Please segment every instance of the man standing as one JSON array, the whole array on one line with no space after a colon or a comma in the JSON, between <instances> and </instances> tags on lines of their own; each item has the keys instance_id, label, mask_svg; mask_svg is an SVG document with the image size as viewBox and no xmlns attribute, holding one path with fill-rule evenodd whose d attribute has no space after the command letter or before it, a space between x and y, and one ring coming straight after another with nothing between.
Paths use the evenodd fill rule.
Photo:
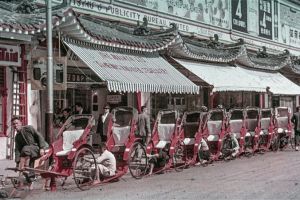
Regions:
<instances>
[{"instance_id":1,"label":"man standing","mask_svg":"<svg viewBox=\"0 0 300 200\"><path fill-rule=\"evenodd\" d=\"M99 116L98 121L97 129L96 131L101 137L101 142L106 142L107 140L108 125L110 120L111 120L112 116L112 114L110 112L110 107L111 106L107 105L102 109L104 109L104 113L103 114Z\"/></svg>"},{"instance_id":2,"label":"man standing","mask_svg":"<svg viewBox=\"0 0 300 200\"><path fill-rule=\"evenodd\" d=\"M78 103L75 103L75 114L80 114L78 115L84 114L88 114L88 112L84 110L82 104L80 102L76 102Z\"/></svg>"},{"instance_id":3,"label":"man standing","mask_svg":"<svg viewBox=\"0 0 300 200\"><path fill-rule=\"evenodd\" d=\"M294 125L295 143L295 150L298 151L299 151L299 147L300 133L300 107L299 105L296 109L296 111L293 115L291 119L291 121Z\"/></svg>"},{"instance_id":4,"label":"man standing","mask_svg":"<svg viewBox=\"0 0 300 200\"><path fill-rule=\"evenodd\" d=\"M138 136L142 138L143 142L147 145L150 142L151 138L150 120L150 118L147 112L148 110L146 106L143 106L141 107L142 113L139 114L138 119Z\"/></svg>"}]
</instances>

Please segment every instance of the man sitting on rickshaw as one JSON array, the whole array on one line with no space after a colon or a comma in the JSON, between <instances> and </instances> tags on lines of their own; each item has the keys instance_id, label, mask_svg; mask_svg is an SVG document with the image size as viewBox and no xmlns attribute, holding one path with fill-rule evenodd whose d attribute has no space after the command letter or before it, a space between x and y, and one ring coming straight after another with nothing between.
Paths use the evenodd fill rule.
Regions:
<instances>
[{"instance_id":1,"label":"man sitting on rickshaw","mask_svg":"<svg viewBox=\"0 0 300 200\"><path fill-rule=\"evenodd\" d=\"M228 160L236 158L237 155L239 151L239 145L238 141L232 132L228 133L222 142L221 151L221 158L225 159L223 160Z\"/></svg>"}]
</instances>

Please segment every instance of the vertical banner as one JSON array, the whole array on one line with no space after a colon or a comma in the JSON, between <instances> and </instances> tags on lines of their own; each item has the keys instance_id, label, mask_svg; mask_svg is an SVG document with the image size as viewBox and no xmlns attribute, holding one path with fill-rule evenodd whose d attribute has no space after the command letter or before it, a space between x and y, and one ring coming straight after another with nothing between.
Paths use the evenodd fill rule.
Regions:
<instances>
[{"instance_id":1,"label":"vertical banner","mask_svg":"<svg viewBox=\"0 0 300 200\"><path fill-rule=\"evenodd\" d=\"M279 17L278 13L279 9L278 4L278 0L274 0L274 14L273 16L274 20L273 24L274 23L273 33L274 33L273 39L276 41L278 41L279 33Z\"/></svg>"},{"instance_id":2,"label":"vertical banner","mask_svg":"<svg viewBox=\"0 0 300 200\"><path fill-rule=\"evenodd\" d=\"M271 0L259 0L259 36L270 39L272 39L272 7Z\"/></svg>"},{"instance_id":3,"label":"vertical banner","mask_svg":"<svg viewBox=\"0 0 300 200\"><path fill-rule=\"evenodd\" d=\"M232 16L232 29L244 32L247 32L247 0L232 0L231 8Z\"/></svg>"}]
</instances>

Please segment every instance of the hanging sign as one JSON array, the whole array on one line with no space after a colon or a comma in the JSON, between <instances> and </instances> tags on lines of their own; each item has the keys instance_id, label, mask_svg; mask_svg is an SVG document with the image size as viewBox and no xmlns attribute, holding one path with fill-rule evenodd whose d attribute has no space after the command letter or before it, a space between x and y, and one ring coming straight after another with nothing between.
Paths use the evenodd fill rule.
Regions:
<instances>
[{"instance_id":1,"label":"hanging sign","mask_svg":"<svg viewBox=\"0 0 300 200\"><path fill-rule=\"evenodd\" d=\"M19 46L4 45L0 44L0 65L3 66L21 66L21 59L20 54L21 56L21 50Z\"/></svg>"},{"instance_id":2,"label":"hanging sign","mask_svg":"<svg viewBox=\"0 0 300 200\"><path fill-rule=\"evenodd\" d=\"M237 31L247 32L247 0L232 0L232 29L239 30Z\"/></svg>"}]
</instances>

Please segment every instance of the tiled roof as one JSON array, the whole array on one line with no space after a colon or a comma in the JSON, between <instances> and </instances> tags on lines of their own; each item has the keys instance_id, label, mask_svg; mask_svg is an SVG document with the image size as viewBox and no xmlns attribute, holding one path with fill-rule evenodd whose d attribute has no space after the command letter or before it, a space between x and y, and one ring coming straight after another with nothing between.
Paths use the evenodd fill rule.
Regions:
<instances>
[{"instance_id":1,"label":"tiled roof","mask_svg":"<svg viewBox=\"0 0 300 200\"><path fill-rule=\"evenodd\" d=\"M41 14L24 14L8 11L10 10L1 9L0 7L0 31L10 32L14 33L25 34L34 34L41 31L45 26L46 21L45 19L45 15Z\"/></svg>"},{"instance_id":2,"label":"tiled roof","mask_svg":"<svg viewBox=\"0 0 300 200\"><path fill-rule=\"evenodd\" d=\"M234 44L228 44L228 45L216 42L209 40L196 40L190 39L182 36L177 39L176 44L172 45L169 49L169 54L174 57L181 58L210 62L227 63L236 60L239 56L245 52L244 46L242 41Z\"/></svg>"},{"instance_id":3,"label":"tiled roof","mask_svg":"<svg viewBox=\"0 0 300 200\"><path fill-rule=\"evenodd\" d=\"M274 71L279 70L284 67L290 64L290 55L288 51L284 51L283 53L275 55L273 54L264 53L260 52L256 53L247 50L246 54L238 58L237 62L249 67L253 67L253 68L270 70Z\"/></svg>"},{"instance_id":4,"label":"tiled roof","mask_svg":"<svg viewBox=\"0 0 300 200\"><path fill-rule=\"evenodd\" d=\"M93 18L86 16L81 16L76 13L71 9L67 9L62 16L57 16L61 18L58 26L61 32L63 32L64 36L75 41L95 44L119 48L122 49L127 49L145 52L152 52L161 50L166 48L173 43L178 35L177 28L172 26L170 29L151 33L146 35L134 35L134 28L121 27L121 26L98 19Z\"/></svg>"}]
</instances>

